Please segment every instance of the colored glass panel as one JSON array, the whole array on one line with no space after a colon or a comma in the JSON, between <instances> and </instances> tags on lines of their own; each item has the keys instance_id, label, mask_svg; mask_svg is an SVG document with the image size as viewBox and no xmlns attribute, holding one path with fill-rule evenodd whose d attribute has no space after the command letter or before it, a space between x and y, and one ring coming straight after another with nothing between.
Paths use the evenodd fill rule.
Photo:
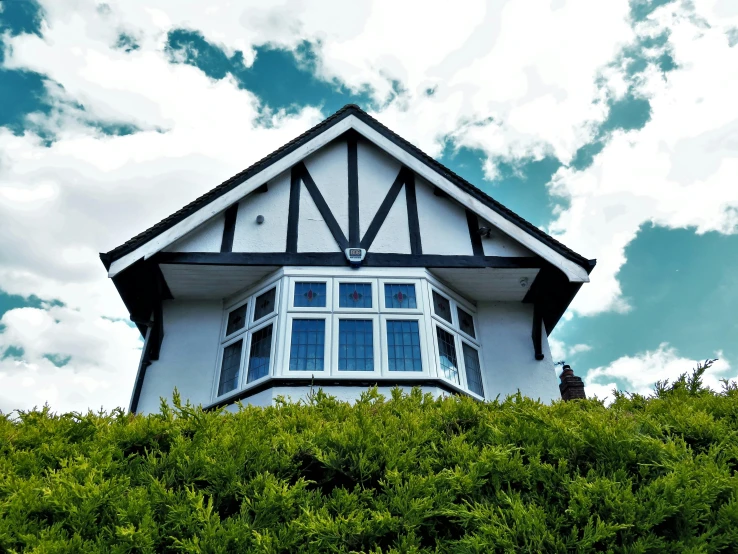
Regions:
<instances>
[{"instance_id":1,"label":"colored glass panel","mask_svg":"<svg viewBox=\"0 0 738 554\"><path fill-rule=\"evenodd\" d=\"M474 324L473 320L473 316L464 310L457 307L457 313L459 322L459 326L461 330L471 337L476 338Z\"/></svg>"},{"instance_id":2,"label":"colored glass panel","mask_svg":"<svg viewBox=\"0 0 738 554\"><path fill-rule=\"evenodd\" d=\"M245 327L248 304L245 304L229 312L226 332L226 336L230 335L235 332Z\"/></svg>"},{"instance_id":3,"label":"colored glass panel","mask_svg":"<svg viewBox=\"0 0 738 554\"><path fill-rule=\"evenodd\" d=\"M371 283L339 283L339 308L372 308L372 296Z\"/></svg>"},{"instance_id":4,"label":"colored glass panel","mask_svg":"<svg viewBox=\"0 0 738 554\"><path fill-rule=\"evenodd\" d=\"M275 287L267 291L256 297L255 302L255 306L254 321L257 321L275 311L276 287Z\"/></svg>"},{"instance_id":5,"label":"colored glass panel","mask_svg":"<svg viewBox=\"0 0 738 554\"><path fill-rule=\"evenodd\" d=\"M435 291L431 292L433 297L434 313L448 322L451 323L452 321L451 309L449 300L444 297Z\"/></svg>"},{"instance_id":6,"label":"colored glass panel","mask_svg":"<svg viewBox=\"0 0 738 554\"><path fill-rule=\"evenodd\" d=\"M294 301L294 307L326 307L326 283L322 282L295 282Z\"/></svg>"},{"instance_id":7,"label":"colored glass panel","mask_svg":"<svg viewBox=\"0 0 738 554\"><path fill-rule=\"evenodd\" d=\"M414 284L385 284L384 288L385 298L385 304L386 308L399 309L413 309L417 308L416 293Z\"/></svg>"}]
</instances>

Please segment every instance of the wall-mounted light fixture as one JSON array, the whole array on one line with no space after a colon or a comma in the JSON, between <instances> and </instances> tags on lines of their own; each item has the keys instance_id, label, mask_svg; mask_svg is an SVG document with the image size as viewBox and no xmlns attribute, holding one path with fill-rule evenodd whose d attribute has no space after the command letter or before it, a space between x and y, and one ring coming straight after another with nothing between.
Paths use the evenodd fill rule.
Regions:
<instances>
[{"instance_id":1,"label":"wall-mounted light fixture","mask_svg":"<svg viewBox=\"0 0 738 554\"><path fill-rule=\"evenodd\" d=\"M256 223L258 224L262 224L264 221L264 216L262 215L257 215L256 219Z\"/></svg>"}]
</instances>

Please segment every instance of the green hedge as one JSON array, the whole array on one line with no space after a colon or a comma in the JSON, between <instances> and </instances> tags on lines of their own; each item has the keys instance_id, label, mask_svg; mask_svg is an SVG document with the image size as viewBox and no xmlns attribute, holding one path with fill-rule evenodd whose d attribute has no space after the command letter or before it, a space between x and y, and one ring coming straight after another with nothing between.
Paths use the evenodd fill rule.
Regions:
<instances>
[{"instance_id":1,"label":"green hedge","mask_svg":"<svg viewBox=\"0 0 738 554\"><path fill-rule=\"evenodd\" d=\"M174 398L174 408L163 403L160 413L146 417L122 412L54 415L47 409L0 416L0 552L461 552L726 552L738 549L738 390L728 384L720 394L702 388L697 375L669 387L661 384L652 398L619 394L610 408L595 400L560 402L547 406L520 396L485 404L462 398L434 399L417 391L384 399L372 389L354 407L318 393L306 405L282 404L265 409L245 407L238 413L205 413Z\"/></svg>"}]
</instances>

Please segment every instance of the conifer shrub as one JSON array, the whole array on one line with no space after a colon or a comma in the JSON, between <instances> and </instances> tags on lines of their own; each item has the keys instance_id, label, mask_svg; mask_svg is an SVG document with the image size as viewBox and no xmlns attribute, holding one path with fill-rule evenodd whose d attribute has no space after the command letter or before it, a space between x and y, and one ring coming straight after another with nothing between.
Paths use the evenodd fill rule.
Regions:
<instances>
[{"instance_id":1,"label":"conifer shrub","mask_svg":"<svg viewBox=\"0 0 738 554\"><path fill-rule=\"evenodd\" d=\"M55 415L47 408L0 416L0 552L74 553L191 552L195 553L268 552L735 552L738 547L738 389L726 383L722 393L702 388L699 371L672 384L659 383L652 397L619 393L610 407L595 399L545 405L519 395L485 404L457 396L437 400L416 390L404 395L397 389L388 399L369 389L353 407L318 391L306 404L281 403L269 408L242 407L239 412L206 412L181 402L175 392L172 407L163 401L160 412L146 417L123 412Z\"/></svg>"}]
</instances>

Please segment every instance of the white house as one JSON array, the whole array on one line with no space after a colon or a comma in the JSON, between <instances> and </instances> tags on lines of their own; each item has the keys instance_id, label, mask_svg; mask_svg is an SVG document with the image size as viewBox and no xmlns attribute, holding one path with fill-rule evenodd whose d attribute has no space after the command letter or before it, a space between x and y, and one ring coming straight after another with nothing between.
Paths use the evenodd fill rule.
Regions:
<instances>
[{"instance_id":1,"label":"white house","mask_svg":"<svg viewBox=\"0 0 738 554\"><path fill-rule=\"evenodd\" d=\"M139 235L100 257L145 341L130 406L131 412L157 412L160 397L170 398L175 386L186 400L209 407L242 402L268 406L279 394L297 400L317 386L340 398L354 400L366 387L377 384L384 393L395 387L419 386L435 394L460 393L482 400L517 392L548 402L560 396L547 338L596 263L576 254L404 140L354 105L347 105L320 124Z\"/></svg>"}]
</instances>

